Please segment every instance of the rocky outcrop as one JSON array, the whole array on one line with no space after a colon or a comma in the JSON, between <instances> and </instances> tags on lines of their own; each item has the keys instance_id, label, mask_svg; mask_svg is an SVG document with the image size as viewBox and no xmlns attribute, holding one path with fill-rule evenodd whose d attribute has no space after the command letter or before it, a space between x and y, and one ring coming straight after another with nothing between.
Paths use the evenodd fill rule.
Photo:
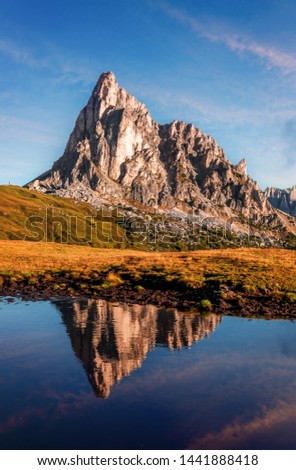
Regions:
<instances>
[{"instance_id":1,"label":"rocky outcrop","mask_svg":"<svg viewBox=\"0 0 296 470\"><path fill-rule=\"evenodd\" d=\"M160 125L152 119L145 105L141 103L119 86L112 71L101 75L88 102L79 115L62 157L54 163L52 169L27 185L30 189L85 200L99 207L103 204L125 204L165 213L173 211L205 217L213 217L220 221L237 219L235 223L238 228L245 227L254 224L260 227L277 228L285 226L286 222L269 203L259 186L247 174L245 160L241 160L237 165L232 165L226 157L223 150L211 136L206 135L192 124L177 121L164 125Z\"/></svg>"},{"instance_id":2,"label":"rocky outcrop","mask_svg":"<svg viewBox=\"0 0 296 470\"><path fill-rule=\"evenodd\" d=\"M108 398L113 385L132 373L136 369L141 367L149 351L153 350L156 345L166 346L172 350L190 346L212 333L221 322L222 317L214 314L203 316L179 312L175 309L168 311L149 305L128 305L117 303L109 303L103 300L88 299L74 302L73 305L57 303L57 307L60 309L62 318L72 343L73 350L82 363L95 393L99 397Z\"/></svg>"},{"instance_id":3,"label":"rocky outcrop","mask_svg":"<svg viewBox=\"0 0 296 470\"><path fill-rule=\"evenodd\" d=\"M272 187L268 187L265 191L265 195L272 206L296 218L296 184L292 188L286 189L280 189Z\"/></svg>"}]
</instances>

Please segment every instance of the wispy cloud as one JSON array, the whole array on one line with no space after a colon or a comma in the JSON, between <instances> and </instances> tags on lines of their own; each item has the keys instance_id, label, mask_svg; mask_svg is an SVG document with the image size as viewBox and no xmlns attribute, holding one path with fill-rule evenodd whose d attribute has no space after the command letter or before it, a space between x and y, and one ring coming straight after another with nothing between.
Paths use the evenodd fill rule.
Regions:
<instances>
[{"instance_id":1,"label":"wispy cloud","mask_svg":"<svg viewBox=\"0 0 296 470\"><path fill-rule=\"evenodd\" d=\"M235 420L224 427L221 431L210 433L201 438L193 439L187 448L191 449L251 449L255 442L260 445L265 442L272 445L276 442L279 448L289 448L294 442L293 431L296 421L296 409L293 399L289 402L280 402L272 409L263 408L260 414L249 421L243 423L238 420Z\"/></svg>"},{"instance_id":2,"label":"wispy cloud","mask_svg":"<svg viewBox=\"0 0 296 470\"><path fill-rule=\"evenodd\" d=\"M89 61L75 57L70 57L63 54L59 51L47 53L43 53L42 57L38 57L35 53L9 40L0 40L0 54L7 56L13 61L18 64L23 65L31 69L47 70L51 72L53 83L66 83L70 84L83 83L88 85L96 79L98 70L96 66Z\"/></svg>"},{"instance_id":3,"label":"wispy cloud","mask_svg":"<svg viewBox=\"0 0 296 470\"><path fill-rule=\"evenodd\" d=\"M46 124L42 124L39 122L21 119L14 116L0 115L0 138L4 140L7 139L15 138L16 133L17 131L18 140L23 140L27 142L31 142L46 145L57 145L61 144L61 137L57 135L55 131L50 129Z\"/></svg>"},{"instance_id":4,"label":"wispy cloud","mask_svg":"<svg viewBox=\"0 0 296 470\"><path fill-rule=\"evenodd\" d=\"M296 121L295 112L293 116L285 122L284 127L283 136L285 144L287 158L286 163L289 168L294 167L296 166L296 150L295 152L296 144Z\"/></svg>"},{"instance_id":5,"label":"wispy cloud","mask_svg":"<svg viewBox=\"0 0 296 470\"><path fill-rule=\"evenodd\" d=\"M145 80L139 80L131 86L133 93L143 101L148 100L156 104L157 112L161 111L171 116L171 120L176 119L196 122L198 126L204 123L214 125L221 124L230 128L246 125L258 126L264 123L264 125L285 122L295 117L295 101L292 99L283 99L275 101L268 91L256 96L256 100L248 106L241 106L233 104L227 106L223 103L220 103L198 91L189 89L188 92L178 88L168 89L160 85L155 84L151 85Z\"/></svg>"},{"instance_id":6,"label":"wispy cloud","mask_svg":"<svg viewBox=\"0 0 296 470\"><path fill-rule=\"evenodd\" d=\"M32 56L32 54L26 49L17 45L10 41L6 40L0 40L0 53L6 55L16 63L20 63L27 66L36 68L37 67L44 67L44 60L38 60Z\"/></svg>"},{"instance_id":7,"label":"wispy cloud","mask_svg":"<svg viewBox=\"0 0 296 470\"><path fill-rule=\"evenodd\" d=\"M160 4L160 8L170 17L182 24L190 27L190 29L205 38L214 43L219 43L223 44L231 50L239 54L249 53L253 55L264 62L265 66L269 68L276 67L280 69L285 74L296 72L296 55L283 51L275 47L271 47L258 42L249 37L223 30L220 25L216 24L214 29L209 23L201 22L183 11L173 7L167 3L164 2Z\"/></svg>"},{"instance_id":8,"label":"wispy cloud","mask_svg":"<svg viewBox=\"0 0 296 470\"><path fill-rule=\"evenodd\" d=\"M93 64L90 63L85 60L74 58L69 59L62 56L58 56L54 61L56 65L58 72L53 79L54 84L60 83L73 84L82 83L88 86L94 82L98 78L98 74L101 70Z\"/></svg>"}]
</instances>

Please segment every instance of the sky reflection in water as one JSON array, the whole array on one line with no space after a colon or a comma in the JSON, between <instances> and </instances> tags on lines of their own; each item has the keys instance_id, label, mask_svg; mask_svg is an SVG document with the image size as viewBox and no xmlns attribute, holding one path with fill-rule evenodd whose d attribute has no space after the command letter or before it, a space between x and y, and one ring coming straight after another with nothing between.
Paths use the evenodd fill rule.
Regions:
<instances>
[{"instance_id":1,"label":"sky reflection in water","mask_svg":"<svg viewBox=\"0 0 296 470\"><path fill-rule=\"evenodd\" d=\"M150 306L126 305L95 300L71 301L0 304L0 447L4 449L95 449L157 449L214 448L227 449L296 448L296 406L294 398L296 387L296 323L288 321L251 320L210 315L204 317Z\"/></svg>"}]
</instances>

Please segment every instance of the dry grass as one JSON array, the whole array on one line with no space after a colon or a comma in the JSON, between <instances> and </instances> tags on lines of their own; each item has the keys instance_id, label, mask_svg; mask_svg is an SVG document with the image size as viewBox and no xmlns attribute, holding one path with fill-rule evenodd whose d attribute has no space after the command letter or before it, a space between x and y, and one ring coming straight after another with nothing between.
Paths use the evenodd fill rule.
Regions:
<instances>
[{"instance_id":1,"label":"dry grass","mask_svg":"<svg viewBox=\"0 0 296 470\"><path fill-rule=\"evenodd\" d=\"M0 239L7 240L21 240L58 242L67 240L70 244L81 243L101 247L126 247L123 239L124 231L115 224L116 218L112 216L108 216L108 221L90 205L84 202L70 199L47 195L16 186L10 186L0 185Z\"/></svg>"},{"instance_id":2,"label":"dry grass","mask_svg":"<svg viewBox=\"0 0 296 470\"><path fill-rule=\"evenodd\" d=\"M230 288L242 293L265 293L276 297L283 296L290 301L296 301L296 251L275 249L252 249L248 248L198 251L186 252L160 252L152 253L133 250L101 249L72 245L67 245L52 243L38 243L0 240L0 276L17 278L30 277L34 280L34 276L50 273L68 272L89 282L96 276L104 274L106 280L112 284L120 283L122 279L127 279L138 285L143 285L148 282L152 282L160 288L177 285L192 289L199 288L210 283L214 284L223 289Z\"/></svg>"}]
</instances>

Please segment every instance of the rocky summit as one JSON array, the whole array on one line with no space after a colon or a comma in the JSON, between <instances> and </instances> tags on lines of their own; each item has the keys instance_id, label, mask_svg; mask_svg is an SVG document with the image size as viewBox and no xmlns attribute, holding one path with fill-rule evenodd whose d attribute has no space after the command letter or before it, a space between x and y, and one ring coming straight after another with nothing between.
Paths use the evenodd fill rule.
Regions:
<instances>
[{"instance_id":1,"label":"rocky summit","mask_svg":"<svg viewBox=\"0 0 296 470\"><path fill-rule=\"evenodd\" d=\"M146 106L119 86L112 71L101 75L86 106L81 110L62 157L56 161L51 169L27 185L30 189L88 201L96 207L109 206L129 207L130 212L134 210L167 215L180 227L180 221L189 216L194 218L199 224L206 219L211 221L211 226L221 226L229 222L236 232L268 236L277 239L282 238L281 231L288 233L295 230L290 219L272 207L256 182L247 175L247 167L244 158L236 166L230 163L223 150L211 136L206 135L198 128L193 125L178 121L162 125L152 119Z\"/></svg>"},{"instance_id":2,"label":"rocky summit","mask_svg":"<svg viewBox=\"0 0 296 470\"><path fill-rule=\"evenodd\" d=\"M296 218L296 184L291 188L285 189L280 189L272 187L265 188L265 194L269 202L276 208Z\"/></svg>"}]
</instances>

